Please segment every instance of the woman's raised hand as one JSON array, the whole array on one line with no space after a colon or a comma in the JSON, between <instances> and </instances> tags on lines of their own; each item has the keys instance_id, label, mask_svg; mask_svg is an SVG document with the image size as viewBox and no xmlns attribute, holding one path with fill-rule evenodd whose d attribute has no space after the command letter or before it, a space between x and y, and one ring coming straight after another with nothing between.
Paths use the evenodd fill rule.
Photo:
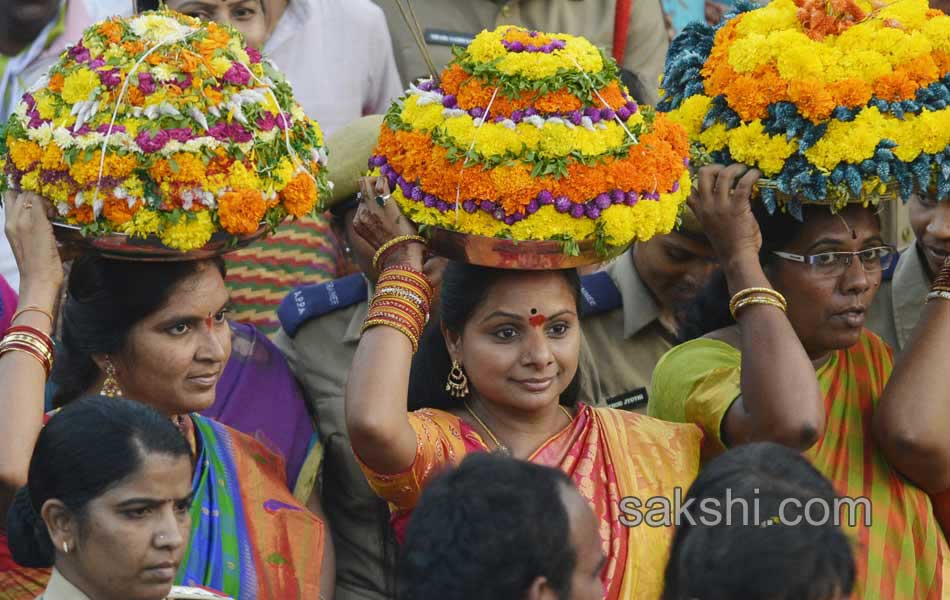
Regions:
<instances>
[{"instance_id":1,"label":"woman's raised hand","mask_svg":"<svg viewBox=\"0 0 950 600\"><path fill-rule=\"evenodd\" d=\"M59 253L50 218L53 209L45 199L31 192L7 192L4 196L5 232L10 244L19 270L21 281L20 289L21 303L27 302L39 304L47 308L54 306L59 295L64 276L61 258Z\"/></svg>"},{"instance_id":2,"label":"woman's raised hand","mask_svg":"<svg viewBox=\"0 0 950 600\"><path fill-rule=\"evenodd\" d=\"M375 250L397 237L418 235L417 229L414 224L402 214L395 200L391 199L388 182L385 177L363 177L360 181L361 195L362 199L353 221L353 229L361 237ZM397 245L385 253L380 269L388 265L404 264L422 270L424 258L424 245L418 242L408 242Z\"/></svg>"},{"instance_id":3,"label":"woman's raised hand","mask_svg":"<svg viewBox=\"0 0 950 600\"><path fill-rule=\"evenodd\" d=\"M714 164L699 169L699 192L692 194L688 203L702 224L706 234L722 262L751 255L757 259L762 243L761 233L751 209L751 198L754 185L762 175L759 171L740 164L726 166Z\"/></svg>"}]
</instances>

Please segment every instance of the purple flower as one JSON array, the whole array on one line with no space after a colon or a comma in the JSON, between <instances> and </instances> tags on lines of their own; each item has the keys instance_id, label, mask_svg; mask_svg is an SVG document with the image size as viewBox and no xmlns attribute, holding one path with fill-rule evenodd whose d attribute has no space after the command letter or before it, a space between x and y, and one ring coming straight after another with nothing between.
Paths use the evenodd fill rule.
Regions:
<instances>
[{"instance_id":1,"label":"purple flower","mask_svg":"<svg viewBox=\"0 0 950 600\"><path fill-rule=\"evenodd\" d=\"M468 213L471 214L478 210L478 206L473 200L469 199L464 201L462 205L463 210Z\"/></svg>"},{"instance_id":2,"label":"purple flower","mask_svg":"<svg viewBox=\"0 0 950 600\"><path fill-rule=\"evenodd\" d=\"M414 201L421 201L425 195L422 189L418 186L415 186L411 189L410 196Z\"/></svg>"},{"instance_id":3,"label":"purple flower","mask_svg":"<svg viewBox=\"0 0 950 600\"><path fill-rule=\"evenodd\" d=\"M438 200L436 204L436 208L441 212L445 212L449 210L449 205L445 202L441 200Z\"/></svg>"},{"instance_id":4,"label":"purple flower","mask_svg":"<svg viewBox=\"0 0 950 600\"><path fill-rule=\"evenodd\" d=\"M532 44L527 44L525 47L525 51L529 52L530 53L536 52L538 51L538 47L536 45Z\"/></svg>"},{"instance_id":5,"label":"purple flower","mask_svg":"<svg viewBox=\"0 0 950 600\"><path fill-rule=\"evenodd\" d=\"M570 212L571 216L575 218L582 218L585 214L586 210L584 205L580 204L575 204L571 207Z\"/></svg>"},{"instance_id":6,"label":"purple flower","mask_svg":"<svg viewBox=\"0 0 950 600\"><path fill-rule=\"evenodd\" d=\"M514 216L515 215L505 216L504 217L504 213L500 210L496 212L496 218L502 219L497 216L500 212L506 225L512 225L516 222Z\"/></svg>"},{"instance_id":7,"label":"purple flower","mask_svg":"<svg viewBox=\"0 0 950 600\"><path fill-rule=\"evenodd\" d=\"M507 49L512 52L524 52L525 48L524 44L517 40L513 42L506 42L505 44Z\"/></svg>"},{"instance_id":8,"label":"purple flower","mask_svg":"<svg viewBox=\"0 0 950 600\"><path fill-rule=\"evenodd\" d=\"M432 90L434 86L434 82L430 79L421 81L418 85L418 87L421 91L425 91L427 92Z\"/></svg>"},{"instance_id":9,"label":"purple flower","mask_svg":"<svg viewBox=\"0 0 950 600\"><path fill-rule=\"evenodd\" d=\"M485 114L485 110L480 107L473 107L469 112L472 117L477 119L482 118Z\"/></svg>"},{"instance_id":10,"label":"purple flower","mask_svg":"<svg viewBox=\"0 0 950 600\"><path fill-rule=\"evenodd\" d=\"M155 92L155 84L151 74L146 72L138 72L138 87L141 92L146 95L149 95Z\"/></svg>"},{"instance_id":11,"label":"purple flower","mask_svg":"<svg viewBox=\"0 0 950 600\"><path fill-rule=\"evenodd\" d=\"M539 114L539 113L535 108L531 107L530 107L526 109L525 108L524 116L527 117L535 116Z\"/></svg>"},{"instance_id":12,"label":"purple flower","mask_svg":"<svg viewBox=\"0 0 950 600\"><path fill-rule=\"evenodd\" d=\"M276 123L278 128L282 131L287 130L290 126L291 121L290 116L282 112L276 116Z\"/></svg>"},{"instance_id":13,"label":"purple flower","mask_svg":"<svg viewBox=\"0 0 950 600\"><path fill-rule=\"evenodd\" d=\"M150 153L160 151L170 140L168 133L163 130L158 130L152 138L147 131L140 132L136 138L136 142L143 152Z\"/></svg>"},{"instance_id":14,"label":"purple flower","mask_svg":"<svg viewBox=\"0 0 950 600\"><path fill-rule=\"evenodd\" d=\"M537 200L540 205L549 205L554 202L554 198L552 194L549 190L542 190L537 196Z\"/></svg>"},{"instance_id":15,"label":"purple flower","mask_svg":"<svg viewBox=\"0 0 950 600\"><path fill-rule=\"evenodd\" d=\"M434 195L430 194L425 194L422 199L424 206L428 208L433 208L437 206L438 200Z\"/></svg>"},{"instance_id":16,"label":"purple flower","mask_svg":"<svg viewBox=\"0 0 950 600\"><path fill-rule=\"evenodd\" d=\"M510 216L514 223L516 223L521 221L524 219L524 215L521 213L516 213Z\"/></svg>"},{"instance_id":17,"label":"purple flower","mask_svg":"<svg viewBox=\"0 0 950 600\"><path fill-rule=\"evenodd\" d=\"M610 196L606 193L600 193L594 200L591 204L592 206L596 206L598 209L603 210L607 208L611 205L612 201Z\"/></svg>"},{"instance_id":18,"label":"purple flower","mask_svg":"<svg viewBox=\"0 0 950 600\"><path fill-rule=\"evenodd\" d=\"M171 128L166 130L171 139L175 140L179 142L184 143L194 138L195 136L190 128Z\"/></svg>"},{"instance_id":19,"label":"purple flower","mask_svg":"<svg viewBox=\"0 0 950 600\"><path fill-rule=\"evenodd\" d=\"M486 212L493 212L495 209L495 205L493 201L487 200L482 200L480 204L481 209Z\"/></svg>"},{"instance_id":20,"label":"purple flower","mask_svg":"<svg viewBox=\"0 0 950 600\"><path fill-rule=\"evenodd\" d=\"M74 46L69 50L69 54L76 62L81 63L85 63L89 61L91 57L89 50L83 46L82 41L80 43Z\"/></svg>"},{"instance_id":21,"label":"purple flower","mask_svg":"<svg viewBox=\"0 0 950 600\"><path fill-rule=\"evenodd\" d=\"M507 118L502 115L497 115L491 120L495 123L500 123L504 121Z\"/></svg>"},{"instance_id":22,"label":"purple flower","mask_svg":"<svg viewBox=\"0 0 950 600\"><path fill-rule=\"evenodd\" d=\"M457 99L455 95L449 94L443 97L443 106L447 108L453 108L457 106Z\"/></svg>"},{"instance_id":23,"label":"purple flower","mask_svg":"<svg viewBox=\"0 0 950 600\"><path fill-rule=\"evenodd\" d=\"M191 74L185 74L183 79L174 81L174 84L179 87L183 91L191 87L193 80Z\"/></svg>"},{"instance_id":24,"label":"purple flower","mask_svg":"<svg viewBox=\"0 0 950 600\"><path fill-rule=\"evenodd\" d=\"M87 66L91 69L97 69L106 66L106 62L103 58L98 58L91 61Z\"/></svg>"},{"instance_id":25,"label":"purple flower","mask_svg":"<svg viewBox=\"0 0 950 600\"><path fill-rule=\"evenodd\" d=\"M268 111L264 111L256 122L259 129L263 131L272 131L277 125L277 120L276 115Z\"/></svg>"},{"instance_id":26,"label":"purple flower","mask_svg":"<svg viewBox=\"0 0 950 600\"><path fill-rule=\"evenodd\" d=\"M559 196L554 203L555 209L560 213L565 213L571 210L572 204L571 200L566 196Z\"/></svg>"},{"instance_id":27,"label":"purple flower","mask_svg":"<svg viewBox=\"0 0 950 600\"><path fill-rule=\"evenodd\" d=\"M228 126L225 122L221 122L210 127L208 131L208 135L214 138L219 141L224 141L228 140L230 135Z\"/></svg>"},{"instance_id":28,"label":"purple flower","mask_svg":"<svg viewBox=\"0 0 950 600\"><path fill-rule=\"evenodd\" d=\"M27 111L33 111L36 106L35 100L32 94L28 93L23 95L22 100L27 106Z\"/></svg>"},{"instance_id":29,"label":"purple flower","mask_svg":"<svg viewBox=\"0 0 950 600\"><path fill-rule=\"evenodd\" d=\"M549 43L544 45L543 45L540 50L544 53L546 54L550 54L554 49L554 45L553 43Z\"/></svg>"},{"instance_id":30,"label":"purple flower","mask_svg":"<svg viewBox=\"0 0 950 600\"><path fill-rule=\"evenodd\" d=\"M394 172L392 168L387 164L383 164L380 168L380 171L382 175L388 177L390 173Z\"/></svg>"},{"instance_id":31,"label":"purple flower","mask_svg":"<svg viewBox=\"0 0 950 600\"><path fill-rule=\"evenodd\" d=\"M626 199L626 195L621 189L616 189L611 192L611 200L613 204L619 204L623 203Z\"/></svg>"},{"instance_id":32,"label":"purple flower","mask_svg":"<svg viewBox=\"0 0 950 600\"><path fill-rule=\"evenodd\" d=\"M229 128L229 135L232 140L237 143L243 143L253 141L253 134L238 123L232 123Z\"/></svg>"},{"instance_id":33,"label":"purple flower","mask_svg":"<svg viewBox=\"0 0 950 600\"><path fill-rule=\"evenodd\" d=\"M73 137L82 136L80 135L85 135L92 132L92 130L88 124L85 124L77 130L73 130Z\"/></svg>"},{"instance_id":34,"label":"purple flower","mask_svg":"<svg viewBox=\"0 0 950 600\"><path fill-rule=\"evenodd\" d=\"M637 113L638 111L638 106L635 102L631 101L626 104L626 107L629 112L630 110L631 115Z\"/></svg>"},{"instance_id":35,"label":"purple flower","mask_svg":"<svg viewBox=\"0 0 950 600\"><path fill-rule=\"evenodd\" d=\"M247 68L242 64L237 62L234 62L229 70L223 75L223 80L234 85L244 86L247 85L251 78L251 75Z\"/></svg>"},{"instance_id":36,"label":"purple flower","mask_svg":"<svg viewBox=\"0 0 950 600\"><path fill-rule=\"evenodd\" d=\"M124 133L127 131L125 127L121 125L116 124L111 127L111 134ZM97 127L97 132L104 135L110 135L110 127L108 124L104 124Z\"/></svg>"},{"instance_id":37,"label":"purple flower","mask_svg":"<svg viewBox=\"0 0 950 600\"><path fill-rule=\"evenodd\" d=\"M34 129L39 127L48 121L42 119L37 111L33 111L30 115L29 128Z\"/></svg>"},{"instance_id":38,"label":"purple flower","mask_svg":"<svg viewBox=\"0 0 950 600\"><path fill-rule=\"evenodd\" d=\"M534 37L538 37L539 33L538 31L534 30L530 32L529 33L529 37L536 38Z\"/></svg>"},{"instance_id":39,"label":"purple flower","mask_svg":"<svg viewBox=\"0 0 950 600\"><path fill-rule=\"evenodd\" d=\"M592 219L595 219L599 217L601 213L601 209L594 204L588 204L585 208L586 216Z\"/></svg>"},{"instance_id":40,"label":"purple flower","mask_svg":"<svg viewBox=\"0 0 950 600\"><path fill-rule=\"evenodd\" d=\"M371 162L372 166L381 167L387 165L387 160L385 156L381 155L376 155L372 157Z\"/></svg>"},{"instance_id":41,"label":"purple flower","mask_svg":"<svg viewBox=\"0 0 950 600\"><path fill-rule=\"evenodd\" d=\"M533 199L526 207L526 211L528 215L532 215L538 211L540 207L540 205L537 199Z\"/></svg>"},{"instance_id":42,"label":"purple flower","mask_svg":"<svg viewBox=\"0 0 950 600\"><path fill-rule=\"evenodd\" d=\"M617 114L612 109L606 108L601 110L601 116L603 120L610 121L614 120Z\"/></svg>"},{"instance_id":43,"label":"purple flower","mask_svg":"<svg viewBox=\"0 0 950 600\"><path fill-rule=\"evenodd\" d=\"M579 110L575 110L568 114L567 116L571 123L579 127L582 123L583 114Z\"/></svg>"},{"instance_id":44,"label":"purple flower","mask_svg":"<svg viewBox=\"0 0 950 600\"><path fill-rule=\"evenodd\" d=\"M627 206L632 206L636 205L639 200L639 197L636 191L631 191L626 194L626 198L625 202Z\"/></svg>"},{"instance_id":45,"label":"purple flower","mask_svg":"<svg viewBox=\"0 0 950 600\"><path fill-rule=\"evenodd\" d=\"M562 49L566 48L566 41L560 39L556 39L553 43L555 47L555 49Z\"/></svg>"},{"instance_id":46,"label":"purple flower","mask_svg":"<svg viewBox=\"0 0 950 600\"><path fill-rule=\"evenodd\" d=\"M675 181L673 185L671 191L673 193L677 192L679 190L680 186L680 185L679 181Z\"/></svg>"},{"instance_id":47,"label":"purple flower","mask_svg":"<svg viewBox=\"0 0 950 600\"><path fill-rule=\"evenodd\" d=\"M245 48L248 55L251 64L257 64L261 62L262 56L260 52L256 49L252 47Z\"/></svg>"},{"instance_id":48,"label":"purple flower","mask_svg":"<svg viewBox=\"0 0 950 600\"><path fill-rule=\"evenodd\" d=\"M398 180L398 176L395 171L391 171L387 176L387 179L391 190L396 185Z\"/></svg>"},{"instance_id":49,"label":"purple flower","mask_svg":"<svg viewBox=\"0 0 950 600\"><path fill-rule=\"evenodd\" d=\"M100 71L98 73L101 83L108 88L113 89L121 84L121 79L118 69L113 68L108 70Z\"/></svg>"},{"instance_id":50,"label":"purple flower","mask_svg":"<svg viewBox=\"0 0 950 600\"><path fill-rule=\"evenodd\" d=\"M629 119L631 115L630 111L625 107L620 107L617 111L617 115L623 122Z\"/></svg>"},{"instance_id":51,"label":"purple flower","mask_svg":"<svg viewBox=\"0 0 950 600\"><path fill-rule=\"evenodd\" d=\"M409 198L412 195L413 185L403 179L398 183L400 189L405 197Z\"/></svg>"}]
</instances>

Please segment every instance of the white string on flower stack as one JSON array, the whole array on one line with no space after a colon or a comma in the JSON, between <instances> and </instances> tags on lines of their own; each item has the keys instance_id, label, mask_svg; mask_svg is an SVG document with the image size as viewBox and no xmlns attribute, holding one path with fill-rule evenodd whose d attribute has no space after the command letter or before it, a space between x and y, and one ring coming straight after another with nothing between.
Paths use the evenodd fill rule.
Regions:
<instances>
[{"instance_id":1,"label":"white string on flower stack","mask_svg":"<svg viewBox=\"0 0 950 600\"><path fill-rule=\"evenodd\" d=\"M467 166L469 154L471 153L475 146L480 129L487 121L490 115L490 112L497 95L500 88L496 87L488 104L485 113L479 120L475 127L475 131L473 135L473 139L466 153L461 168L460 166L459 177L457 185L455 205L456 219L456 225L460 217L461 193L461 188L463 173Z\"/></svg>"}]
</instances>

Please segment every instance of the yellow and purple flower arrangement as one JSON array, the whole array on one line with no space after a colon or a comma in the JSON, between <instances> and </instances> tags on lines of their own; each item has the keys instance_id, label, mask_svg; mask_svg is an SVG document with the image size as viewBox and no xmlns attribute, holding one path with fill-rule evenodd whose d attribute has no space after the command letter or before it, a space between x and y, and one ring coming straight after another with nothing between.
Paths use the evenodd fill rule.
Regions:
<instances>
[{"instance_id":1,"label":"yellow and purple flower arrangement","mask_svg":"<svg viewBox=\"0 0 950 600\"><path fill-rule=\"evenodd\" d=\"M81 41L69 49L51 69L46 81L24 97L9 123L0 149L5 186L38 193L52 201L62 222L81 226L84 234L94 236L117 232L142 237L156 235L168 247L185 252L204 246L215 232L226 231L233 239L256 232L263 222L272 229L289 215L297 217L312 213L329 191L324 165L327 160L321 132L294 101L290 86L255 49L246 47L237 31L168 11L159 11L105 21L86 30Z\"/></svg>"},{"instance_id":2,"label":"yellow and purple flower arrangement","mask_svg":"<svg viewBox=\"0 0 950 600\"><path fill-rule=\"evenodd\" d=\"M619 81L617 65L584 38L505 27L480 33L466 50L457 49L455 58L442 73L439 81L425 80L410 89L388 112L370 168L388 178L394 197L413 222L471 234L520 240L560 240L568 252L576 251L578 242L592 240L602 253L672 230L690 189L687 136L681 125L636 104Z\"/></svg>"},{"instance_id":3,"label":"yellow and purple flower arrangement","mask_svg":"<svg viewBox=\"0 0 950 600\"><path fill-rule=\"evenodd\" d=\"M774 0L762 8L743 7L717 29L692 23L671 45L658 109L688 129L695 163L738 162L759 168L767 179L760 188L763 201L773 211L780 205L796 214L803 202L829 204L835 210L849 202L873 203L898 195L906 200L912 193L934 193L943 200L950 193L950 19L924 0Z\"/></svg>"}]
</instances>

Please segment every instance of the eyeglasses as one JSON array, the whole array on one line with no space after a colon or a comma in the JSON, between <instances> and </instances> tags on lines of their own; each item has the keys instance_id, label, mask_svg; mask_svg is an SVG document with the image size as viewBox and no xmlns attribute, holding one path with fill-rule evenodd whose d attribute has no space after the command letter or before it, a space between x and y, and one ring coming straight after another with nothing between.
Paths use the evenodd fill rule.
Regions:
<instances>
[{"instance_id":1,"label":"eyeglasses","mask_svg":"<svg viewBox=\"0 0 950 600\"><path fill-rule=\"evenodd\" d=\"M896 249L890 246L881 246L854 252L830 252L811 255L802 255L778 251L773 251L774 255L783 259L810 265L817 274L829 276L839 276L845 273L852 263L854 257L858 257L865 272L873 273L888 269L898 256Z\"/></svg>"}]
</instances>

